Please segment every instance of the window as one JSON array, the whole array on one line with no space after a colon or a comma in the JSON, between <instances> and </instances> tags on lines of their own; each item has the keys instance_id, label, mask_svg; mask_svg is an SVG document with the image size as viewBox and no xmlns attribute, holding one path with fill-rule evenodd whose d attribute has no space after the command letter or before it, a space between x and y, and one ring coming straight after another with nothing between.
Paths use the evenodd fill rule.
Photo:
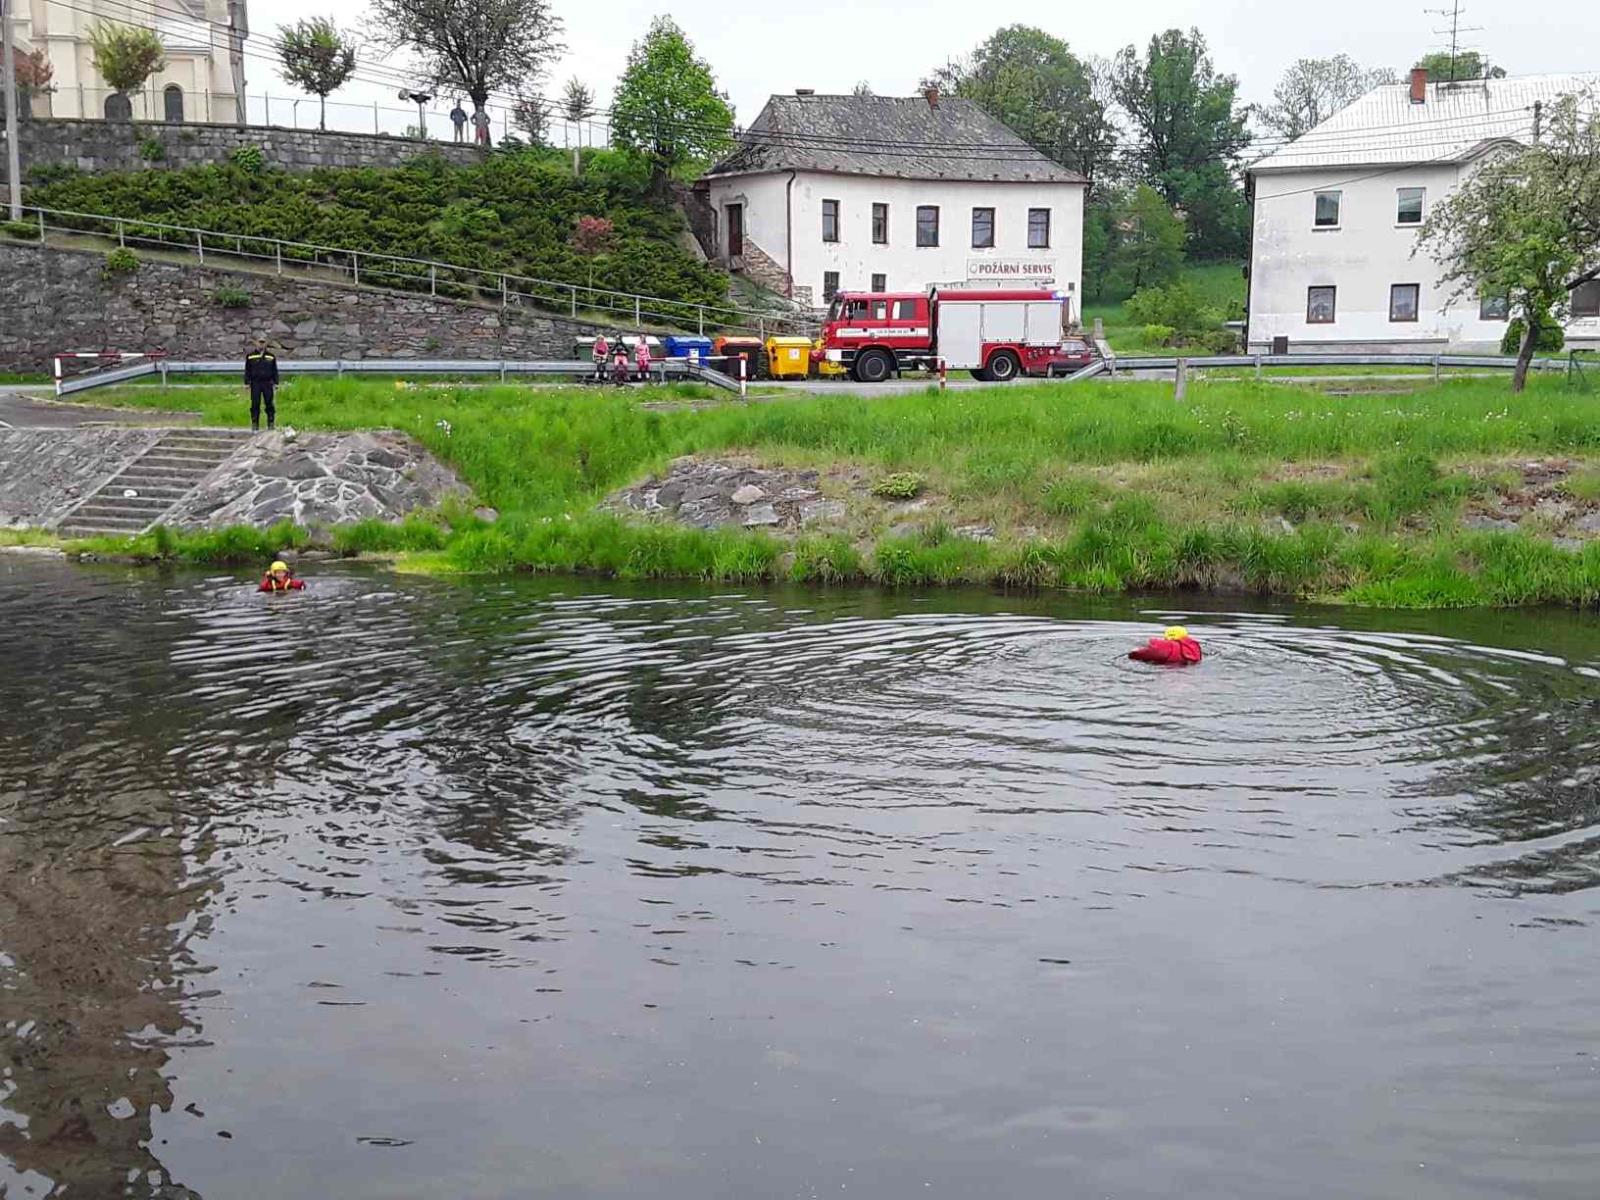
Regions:
<instances>
[{"instance_id":1,"label":"window","mask_svg":"<svg viewBox=\"0 0 1600 1200\"><path fill-rule=\"evenodd\" d=\"M836 271L826 271L823 277L823 297L825 301L830 301L837 295L839 288L840 274Z\"/></svg>"},{"instance_id":2,"label":"window","mask_svg":"<svg viewBox=\"0 0 1600 1200\"><path fill-rule=\"evenodd\" d=\"M877 244L887 244L889 239L888 233L889 207L887 203L873 203L872 208L872 243Z\"/></svg>"},{"instance_id":3,"label":"window","mask_svg":"<svg viewBox=\"0 0 1600 1200\"><path fill-rule=\"evenodd\" d=\"M898 321L912 321L918 319L917 304L916 299L902 299L895 302L894 319Z\"/></svg>"},{"instance_id":4,"label":"window","mask_svg":"<svg viewBox=\"0 0 1600 1200\"><path fill-rule=\"evenodd\" d=\"M872 303L872 318L877 321L884 321L888 319L888 302L884 300L877 300Z\"/></svg>"},{"instance_id":5,"label":"window","mask_svg":"<svg viewBox=\"0 0 1600 1200\"><path fill-rule=\"evenodd\" d=\"M727 232L728 256L739 257L744 254L743 231L743 204L728 204L725 209Z\"/></svg>"},{"instance_id":6,"label":"window","mask_svg":"<svg viewBox=\"0 0 1600 1200\"><path fill-rule=\"evenodd\" d=\"M1509 316L1509 300L1507 295L1491 295L1480 298L1480 320L1507 321Z\"/></svg>"},{"instance_id":7,"label":"window","mask_svg":"<svg viewBox=\"0 0 1600 1200\"><path fill-rule=\"evenodd\" d=\"M1570 303L1571 315L1576 318L1593 317L1600 316L1600 281L1591 281L1580 285L1572 291Z\"/></svg>"},{"instance_id":8,"label":"window","mask_svg":"<svg viewBox=\"0 0 1600 1200\"><path fill-rule=\"evenodd\" d=\"M167 86L164 90L164 120L170 123L182 123L184 119L184 94L181 86L175 83Z\"/></svg>"},{"instance_id":9,"label":"window","mask_svg":"<svg viewBox=\"0 0 1600 1200\"><path fill-rule=\"evenodd\" d=\"M825 198L822 202L822 241L827 242L839 242L839 201Z\"/></svg>"},{"instance_id":10,"label":"window","mask_svg":"<svg viewBox=\"0 0 1600 1200\"><path fill-rule=\"evenodd\" d=\"M992 248L995 243L994 231L995 223L995 209L991 208L973 208L972 213L972 240L971 244L973 248Z\"/></svg>"},{"instance_id":11,"label":"window","mask_svg":"<svg viewBox=\"0 0 1600 1200\"><path fill-rule=\"evenodd\" d=\"M871 290L874 292L882 292L887 291L887 278L885 274L873 274L871 277Z\"/></svg>"},{"instance_id":12,"label":"window","mask_svg":"<svg viewBox=\"0 0 1600 1200\"><path fill-rule=\"evenodd\" d=\"M917 211L917 228L916 243L918 247L937 247L939 243L940 210L938 206L918 206Z\"/></svg>"},{"instance_id":13,"label":"window","mask_svg":"<svg viewBox=\"0 0 1600 1200\"><path fill-rule=\"evenodd\" d=\"M1423 220L1425 189L1419 187L1397 188L1397 207L1396 224L1411 225L1421 224Z\"/></svg>"},{"instance_id":14,"label":"window","mask_svg":"<svg viewBox=\"0 0 1600 1200\"><path fill-rule=\"evenodd\" d=\"M1336 300L1336 288L1332 286L1313 286L1308 288L1307 311L1307 324L1331 324L1335 322Z\"/></svg>"},{"instance_id":15,"label":"window","mask_svg":"<svg viewBox=\"0 0 1600 1200\"><path fill-rule=\"evenodd\" d=\"M1390 322L1416 322L1419 318L1420 284L1395 284L1391 286L1389 317Z\"/></svg>"},{"instance_id":16,"label":"window","mask_svg":"<svg viewBox=\"0 0 1600 1200\"><path fill-rule=\"evenodd\" d=\"M1315 193L1314 226L1318 228L1337 228L1340 224L1340 216L1342 193L1338 191L1324 191Z\"/></svg>"},{"instance_id":17,"label":"window","mask_svg":"<svg viewBox=\"0 0 1600 1200\"><path fill-rule=\"evenodd\" d=\"M1028 213L1028 248L1049 248L1051 228L1051 209L1032 208Z\"/></svg>"}]
</instances>

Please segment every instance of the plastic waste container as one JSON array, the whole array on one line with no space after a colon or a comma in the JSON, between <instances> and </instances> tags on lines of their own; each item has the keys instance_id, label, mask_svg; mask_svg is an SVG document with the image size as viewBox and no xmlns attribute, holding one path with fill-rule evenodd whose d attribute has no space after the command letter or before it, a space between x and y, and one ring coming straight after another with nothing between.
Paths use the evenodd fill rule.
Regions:
<instances>
[{"instance_id":1,"label":"plastic waste container","mask_svg":"<svg viewBox=\"0 0 1600 1200\"><path fill-rule=\"evenodd\" d=\"M712 339L708 337L694 336L669 336L665 339L666 355L672 358L686 358L703 364L712 352Z\"/></svg>"},{"instance_id":2,"label":"plastic waste container","mask_svg":"<svg viewBox=\"0 0 1600 1200\"><path fill-rule=\"evenodd\" d=\"M805 337L775 335L767 339L766 346L769 374L775 379L807 378L810 374L812 341Z\"/></svg>"},{"instance_id":3,"label":"plastic waste container","mask_svg":"<svg viewBox=\"0 0 1600 1200\"><path fill-rule=\"evenodd\" d=\"M751 380L764 377L766 367L764 346L759 338L751 336L724 336L716 339L713 344L713 360L710 365L721 370L732 378L739 378L738 358L743 357L747 364L745 378Z\"/></svg>"}]
</instances>

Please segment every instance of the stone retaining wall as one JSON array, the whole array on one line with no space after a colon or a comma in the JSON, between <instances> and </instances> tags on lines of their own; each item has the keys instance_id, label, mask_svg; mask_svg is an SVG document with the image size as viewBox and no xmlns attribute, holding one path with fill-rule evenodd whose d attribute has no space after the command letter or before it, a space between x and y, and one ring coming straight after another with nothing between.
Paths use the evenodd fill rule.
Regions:
<instances>
[{"instance_id":1,"label":"stone retaining wall","mask_svg":"<svg viewBox=\"0 0 1600 1200\"><path fill-rule=\"evenodd\" d=\"M91 119L37 118L22 121L19 145L25 173L36 165L67 164L90 172L177 168L199 164L227 162L240 146L260 146L268 164L299 172L321 167L394 167L423 154L438 154L457 166L481 163L484 152L477 146L388 136L290 129L273 126L240 126L155 122L119 122ZM154 143L161 146L161 157L152 161L143 156ZM5 155L0 155L0 180L6 180Z\"/></svg>"},{"instance_id":2,"label":"stone retaining wall","mask_svg":"<svg viewBox=\"0 0 1600 1200\"><path fill-rule=\"evenodd\" d=\"M43 526L56 519L153 446L163 433L159 429L110 427L71 429L0 429L0 526Z\"/></svg>"},{"instance_id":3,"label":"stone retaining wall","mask_svg":"<svg viewBox=\"0 0 1600 1200\"><path fill-rule=\"evenodd\" d=\"M0 372L51 371L53 354L73 350L165 351L176 359L242 358L255 335L266 336L284 358L450 358L484 360L504 358L571 358L576 337L594 337L595 327L516 306L504 308L368 288L351 288L287 277L143 261L135 274L107 281L103 276L104 254L0 242ZM216 301L218 289L225 285L249 292L248 307L227 309Z\"/></svg>"}]
</instances>

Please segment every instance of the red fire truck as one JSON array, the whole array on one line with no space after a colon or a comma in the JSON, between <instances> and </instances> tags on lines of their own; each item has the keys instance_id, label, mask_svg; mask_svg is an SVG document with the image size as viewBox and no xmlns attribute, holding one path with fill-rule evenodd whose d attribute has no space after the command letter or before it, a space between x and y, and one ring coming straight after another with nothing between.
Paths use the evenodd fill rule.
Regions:
<instances>
[{"instance_id":1,"label":"red fire truck","mask_svg":"<svg viewBox=\"0 0 1600 1200\"><path fill-rule=\"evenodd\" d=\"M1067 333L1071 301L1063 294L1047 290L934 289L926 293L839 293L829 310L813 357L843 366L859 382L881 382L900 370L948 368L969 370L975 378L1000 383L1021 375L1069 374L1096 361L1087 339Z\"/></svg>"}]
</instances>

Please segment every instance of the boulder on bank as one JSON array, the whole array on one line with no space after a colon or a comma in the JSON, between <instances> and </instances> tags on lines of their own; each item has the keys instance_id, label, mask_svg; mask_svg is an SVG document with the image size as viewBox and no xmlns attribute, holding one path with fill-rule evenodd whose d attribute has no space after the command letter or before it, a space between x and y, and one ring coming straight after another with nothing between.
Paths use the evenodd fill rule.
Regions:
<instances>
[{"instance_id":1,"label":"boulder on bank","mask_svg":"<svg viewBox=\"0 0 1600 1200\"><path fill-rule=\"evenodd\" d=\"M823 494L817 470L788 471L715 460L676 459L666 474L615 494L607 504L612 510L662 516L703 530L734 526L791 533L811 524L842 518L846 505Z\"/></svg>"},{"instance_id":2,"label":"boulder on bank","mask_svg":"<svg viewBox=\"0 0 1600 1200\"><path fill-rule=\"evenodd\" d=\"M413 510L434 507L453 497L465 498L470 492L456 475L410 438L392 431L338 434L303 434L290 441L281 432L254 439L208 477L169 514L165 523L181 528L217 528L240 524L264 527L285 519L304 526L329 526L369 519L397 521Z\"/></svg>"}]
</instances>

